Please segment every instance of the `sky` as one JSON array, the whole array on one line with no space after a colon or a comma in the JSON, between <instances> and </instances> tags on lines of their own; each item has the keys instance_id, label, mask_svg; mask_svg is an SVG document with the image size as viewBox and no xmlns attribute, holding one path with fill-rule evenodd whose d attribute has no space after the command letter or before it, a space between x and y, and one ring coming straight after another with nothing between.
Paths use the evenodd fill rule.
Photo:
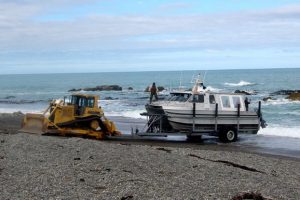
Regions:
<instances>
[{"instance_id":1,"label":"sky","mask_svg":"<svg viewBox=\"0 0 300 200\"><path fill-rule=\"evenodd\" d=\"M300 0L187 0L183 1L169 0L52 0L45 1L36 0L0 0L0 74L60 73L139 71L198 70L278 68L300 68Z\"/></svg>"}]
</instances>

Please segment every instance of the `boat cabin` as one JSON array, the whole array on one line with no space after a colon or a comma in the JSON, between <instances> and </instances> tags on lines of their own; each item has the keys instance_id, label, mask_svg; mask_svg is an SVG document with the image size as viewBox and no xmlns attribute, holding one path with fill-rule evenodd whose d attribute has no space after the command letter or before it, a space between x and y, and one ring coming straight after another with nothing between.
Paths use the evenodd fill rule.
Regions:
<instances>
[{"instance_id":1,"label":"boat cabin","mask_svg":"<svg viewBox=\"0 0 300 200\"><path fill-rule=\"evenodd\" d=\"M188 100L188 102L192 103L196 103L198 108L201 107L208 109L215 109L215 106L217 102L218 104L220 109L226 111L234 111L238 109L238 105L240 105L240 111L245 111L246 109L245 110L244 96L239 94L229 94L223 93L225 94L204 93L201 93L199 94L193 94Z\"/></svg>"}]
</instances>

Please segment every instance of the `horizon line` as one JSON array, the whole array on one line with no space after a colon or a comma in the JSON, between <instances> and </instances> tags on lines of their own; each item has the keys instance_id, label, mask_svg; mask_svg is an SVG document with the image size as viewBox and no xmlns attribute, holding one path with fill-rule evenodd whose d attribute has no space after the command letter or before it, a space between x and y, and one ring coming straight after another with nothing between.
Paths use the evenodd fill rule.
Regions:
<instances>
[{"instance_id":1,"label":"horizon line","mask_svg":"<svg viewBox=\"0 0 300 200\"><path fill-rule=\"evenodd\" d=\"M14 73L0 74L0 76L7 75L44 75L63 74L82 74L101 73L131 73L150 72L173 72L192 71L221 71L240 70L271 70L278 69L276 70L285 69L300 69L300 67L287 67L289 68L283 67L278 68L274 67L276 68L241 68L233 69L235 68L223 69L195 69L177 70L154 70L136 71L105 71L87 72L64 72L46 73Z\"/></svg>"}]
</instances>

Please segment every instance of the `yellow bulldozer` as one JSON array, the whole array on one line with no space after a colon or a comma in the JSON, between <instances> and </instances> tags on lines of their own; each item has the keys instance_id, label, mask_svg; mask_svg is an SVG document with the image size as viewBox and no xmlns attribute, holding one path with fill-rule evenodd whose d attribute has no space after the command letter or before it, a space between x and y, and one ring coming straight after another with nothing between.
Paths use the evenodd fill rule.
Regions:
<instances>
[{"instance_id":1,"label":"yellow bulldozer","mask_svg":"<svg viewBox=\"0 0 300 200\"><path fill-rule=\"evenodd\" d=\"M48 108L42 114L28 113L25 115L20 132L24 132L38 134L48 133L49 134L67 135L84 136L93 137L97 139L102 139L107 136L122 135L116 128L115 124L111 121L107 119L104 115L102 108L98 106L99 96L87 94L74 94L69 97L68 102L66 99L62 100L53 100L50 104Z\"/></svg>"}]
</instances>

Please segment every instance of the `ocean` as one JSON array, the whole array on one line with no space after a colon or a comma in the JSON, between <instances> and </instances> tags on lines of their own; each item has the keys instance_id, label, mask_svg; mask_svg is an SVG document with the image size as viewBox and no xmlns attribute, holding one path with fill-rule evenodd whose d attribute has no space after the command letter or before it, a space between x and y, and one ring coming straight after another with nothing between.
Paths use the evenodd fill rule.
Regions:
<instances>
[{"instance_id":1,"label":"ocean","mask_svg":"<svg viewBox=\"0 0 300 200\"><path fill-rule=\"evenodd\" d=\"M79 88L94 87L100 85L118 85L122 87L123 91L109 91L91 92L100 96L100 104L104 110L107 116L121 116L135 118L141 118L140 113L145 111L144 106L149 100L149 94L144 92L145 88L155 82L157 86L162 86L166 89L160 93L160 97L166 96L171 89L178 88L179 85L189 88L193 87L191 81L193 76L201 73L204 78L204 83L211 91L220 91L231 92L238 90L256 91L258 94L250 96L251 102L250 107L257 107L258 102L272 93L281 90L300 90L300 69L248 69L246 70L219 70L179 71L135 72L86 73L76 74L43 74L21 75L0 75L0 113L10 113L20 111L24 113L31 112L41 112L47 107L50 100L62 98L71 94L68 90L75 88ZM262 101L262 110L264 119L267 121L268 127L259 131L260 135L272 135L285 137L300 138L300 101L289 101L282 95L275 95L274 100ZM128 90L130 86L134 90Z\"/></svg>"}]
</instances>

